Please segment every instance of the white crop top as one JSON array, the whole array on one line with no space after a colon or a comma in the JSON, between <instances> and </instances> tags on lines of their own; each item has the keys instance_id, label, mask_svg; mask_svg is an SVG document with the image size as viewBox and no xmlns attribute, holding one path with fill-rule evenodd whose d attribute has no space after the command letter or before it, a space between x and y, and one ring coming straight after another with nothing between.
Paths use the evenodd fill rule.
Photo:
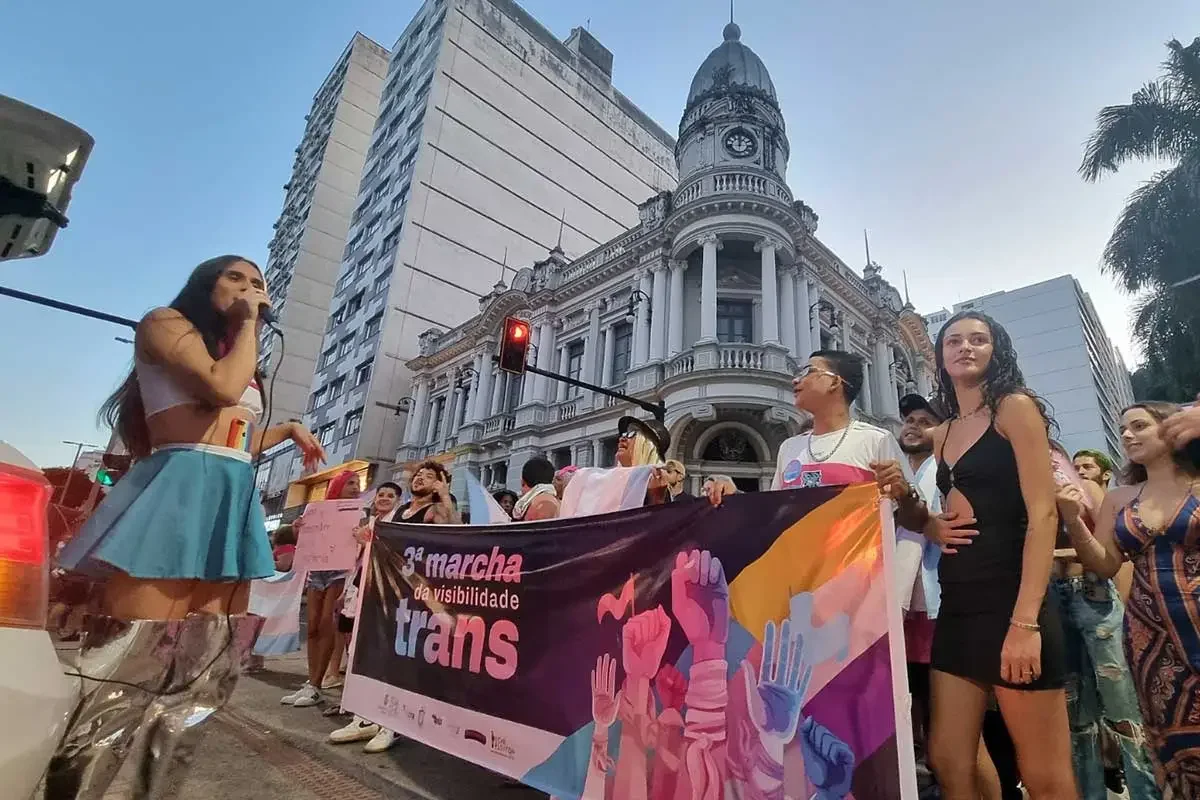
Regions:
<instances>
[{"instance_id":1,"label":"white crop top","mask_svg":"<svg viewBox=\"0 0 1200 800\"><path fill-rule=\"evenodd\" d=\"M147 419L170 408L202 402L179 386L164 368L135 358L135 368L138 379L141 395ZM246 409L251 412L256 422L261 421L264 408L261 392L256 381L252 381L243 392L236 406Z\"/></svg>"}]
</instances>

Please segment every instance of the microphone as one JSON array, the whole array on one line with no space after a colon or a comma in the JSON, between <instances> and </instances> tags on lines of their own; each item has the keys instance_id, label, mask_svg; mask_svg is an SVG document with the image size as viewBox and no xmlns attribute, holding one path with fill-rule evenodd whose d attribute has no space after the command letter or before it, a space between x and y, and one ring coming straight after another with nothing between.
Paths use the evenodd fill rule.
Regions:
<instances>
[{"instance_id":1,"label":"microphone","mask_svg":"<svg viewBox=\"0 0 1200 800\"><path fill-rule=\"evenodd\" d=\"M277 326L277 318L272 308L264 302L259 307L259 318L266 324L272 327Z\"/></svg>"}]
</instances>

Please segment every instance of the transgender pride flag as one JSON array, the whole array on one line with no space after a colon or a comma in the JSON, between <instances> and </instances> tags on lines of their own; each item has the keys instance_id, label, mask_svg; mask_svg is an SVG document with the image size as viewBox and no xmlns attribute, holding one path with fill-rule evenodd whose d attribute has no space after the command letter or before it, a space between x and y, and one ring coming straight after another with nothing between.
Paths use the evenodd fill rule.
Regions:
<instances>
[{"instance_id":1,"label":"transgender pride flag","mask_svg":"<svg viewBox=\"0 0 1200 800\"><path fill-rule=\"evenodd\" d=\"M252 581L248 609L248 613L264 617L264 625L253 650L255 655L279 655L300 650L300 619L301 603L307 572L294 570L286 573L277 572L272 577Z\"/></svg>"}]
</instances>

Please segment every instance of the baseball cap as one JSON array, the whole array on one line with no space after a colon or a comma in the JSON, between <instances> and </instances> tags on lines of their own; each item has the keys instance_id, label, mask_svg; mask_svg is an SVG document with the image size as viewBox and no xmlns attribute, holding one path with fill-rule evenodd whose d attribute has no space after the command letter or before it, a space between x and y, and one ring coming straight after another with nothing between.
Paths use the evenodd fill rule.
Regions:
<instances>
[{"instance_id":1,"label":"baseball cap","mask_svg":"<svg viewBox=\"0 0 1200 800\"><path fill-rule=\"evenodd\" d=\"M899 409L901 418L906 417L913 412L919 410L925 410L940 421L945 420L946 416L933 402L918 394L914 393L910 393L899 399Z\"/></svg>"}]
</instances>

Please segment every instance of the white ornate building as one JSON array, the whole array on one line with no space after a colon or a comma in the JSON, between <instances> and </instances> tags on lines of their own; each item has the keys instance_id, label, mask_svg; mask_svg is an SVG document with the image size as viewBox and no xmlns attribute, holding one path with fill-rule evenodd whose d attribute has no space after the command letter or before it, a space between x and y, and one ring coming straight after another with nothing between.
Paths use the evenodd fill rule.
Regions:
<instances>
[{"instance_id":1,"label":"white ornate building","mask_svg":"<svg viewBox=\"0 0 1200 800\"><path fill-rule=\"evenodd\" d=\"M707 473L726 473L747 490L769 485L778 444L801 429L802 416L793 406L790 379L811 351L822 348L848 349L865 357L865 387L855 407L860 418L895 427L900 395L913 389L928 394L934 357L923 321L871 263L860 277L816 238L817 216L803 201L794 200L785 178L790 149L772 80L762 62L741 40L738 25L728 24L723 41L702 64L691 85L675 151L679 177L677 189L654 196L640 205L640 225L578 258L568 259L559 248L480 300L480 315L451 330L429 329L421 338L421 355L409 362L413 385L398 463L445 453L480 474L485 484L518 487L521 467L533 454L546 453L559 465L611 465L614 456L617 418L632 411L629 404L532 374L519 378L497 371L492 360L504 316L516 314L533 322L536 366L665 404L672 456L686 464L692 489Z\"/></svg>"}]
</instances>

